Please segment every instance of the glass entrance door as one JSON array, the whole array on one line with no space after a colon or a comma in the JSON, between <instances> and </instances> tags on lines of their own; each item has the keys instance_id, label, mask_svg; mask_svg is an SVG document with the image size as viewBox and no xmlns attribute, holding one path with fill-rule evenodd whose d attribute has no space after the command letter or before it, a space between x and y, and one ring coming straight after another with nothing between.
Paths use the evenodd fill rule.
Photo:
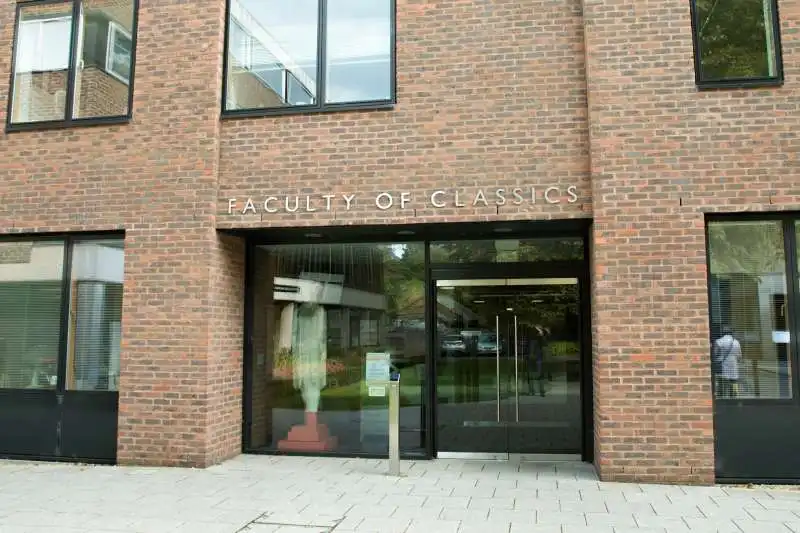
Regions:
<instances>
[{"instance_id":1,"label":"glass entrance door","mask_svg":"<svg viewBox=\"0 0 800 533\"><path fill-rule=\"evenodd\" d=\"M437 446L439 457L462 455L489 458L504 458L514 454L580 454L582 446L581 381L580 291L577 278L549 278L545 279L488 279L436 280L436 348Z\"/></svg>"}]
</instances>

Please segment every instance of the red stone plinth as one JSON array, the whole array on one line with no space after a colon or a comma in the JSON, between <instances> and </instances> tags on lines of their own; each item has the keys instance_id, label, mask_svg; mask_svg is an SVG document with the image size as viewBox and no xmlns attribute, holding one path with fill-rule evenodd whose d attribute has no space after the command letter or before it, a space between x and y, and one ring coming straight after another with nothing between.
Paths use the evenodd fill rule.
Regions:
<instances>
[{"instance_id":1,"label":"red stone plinth","mask_svg":"<svg viewBox=\"0 0 800 533\"><path fill-rule=\"evenodd\" d=\"M285 451L320 452L335 450L337 444L337 438L330 435L329 431L326 425L318 423L317 413L305 412L305 424L292 427L288 434L286 439L279 441L278 446L278 450Z\"/></svg>"}]
</instances>

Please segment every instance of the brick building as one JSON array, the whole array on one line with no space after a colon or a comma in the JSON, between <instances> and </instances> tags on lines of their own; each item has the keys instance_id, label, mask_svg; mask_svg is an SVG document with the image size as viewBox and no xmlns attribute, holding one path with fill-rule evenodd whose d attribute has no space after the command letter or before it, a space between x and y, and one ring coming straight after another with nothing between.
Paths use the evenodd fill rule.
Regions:
<instances>
[{"instance_id":1,"label":"brick building","mask_svg":"<svg viewBox=\"0 0 800 533\"><path fill-rule=\"evenodd\" d=\"M401 380L401 451L407 457L589 460L606 480L710 483L716 479L790 481L800 478L797 376L800 324L800 169L799 0L672 0L638 3L561 0L557 2L372 0L216 1L200 3L122 0L0 1L0 74L5 129L0 138L0 456L203 467L241 453L315 453L376 456L386 455L385 378L396 372Z\"/></svg>"}]
</instances>

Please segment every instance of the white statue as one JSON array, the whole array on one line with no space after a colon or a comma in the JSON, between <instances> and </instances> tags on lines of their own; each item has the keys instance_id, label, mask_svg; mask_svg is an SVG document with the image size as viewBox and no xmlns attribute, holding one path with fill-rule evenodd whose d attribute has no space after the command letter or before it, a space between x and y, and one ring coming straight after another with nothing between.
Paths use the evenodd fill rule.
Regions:
<instances>
[{"instance_id":1,"label":"white statue","mask_svg":"<svg viewBox=\"0 0 800 533\"><path fill-rule=\"evenodd\" d=\"M300 303L296 308L293 332L293 384L296 389L300 390L306 407L306 412L313 413L318 413L321 391L326 386L327 370L327 346L326 315L324 306L319 303L323 292L324 284L318 284L315 293L309 301Z\"/></svg>"},{"instance_id":2,"label":"white statue","mask_svg":"<svg viewBox=\"0 0 800 533\"><path fill-rule=\"evenodd\" d=\"M321 391L325 387L327 378L327 349L326 312L321 302L325 284L317 284L308 300L296 305L292 331L293 386L300 390L305 404L304 424L293 426L286 437L278 443L279 449L290 451L309 451L316 452L329 451L336 448L338 439L330 434L328 429L318 418Z\"/></svg>"}]
</instances>

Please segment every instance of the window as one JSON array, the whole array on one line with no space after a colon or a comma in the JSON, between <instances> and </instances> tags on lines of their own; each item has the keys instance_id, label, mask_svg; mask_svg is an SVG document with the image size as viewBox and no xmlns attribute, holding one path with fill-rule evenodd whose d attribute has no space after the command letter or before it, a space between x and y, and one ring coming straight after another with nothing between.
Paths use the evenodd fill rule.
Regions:
<instances>
[{"instance_id":1,"label":"window","mask_svg":"<svg viewBox=\"0 0 800 533\"><path fill-rule=\"evenodd\" d=\"M59 375L65 375L66 390L93 390L116 391L118 386L121 334L122 295L124 263L122 238L94 239L68 239L64 240L30 241L0 241L0 389L56 389L60 384ZM67 254L71 258L68 276L64 276Z\"/></svg>"},{"instance_id":2,"label":"window","mask_svg":"<svg viewBox=\"0 0 800 533\"><path fill-rule=\"evenodd\" d=\"M230 0L225 89L225 112L261 110L268 112L290 109L297 111L334 109L350 106L384 106L392 103L394 96L394 0L296 0L289 2L278 0Z\"/></svg>"},{"instance_id":3,"label":"window","mask_svg":"<svg viewBox=\"0 0 800 533\"><path fill-rule=\"evenodd\" d=\"M782 72L776 0L692 0L693 4L696 80L699 86L754 85L782 82Z\"/></svg>"},{"instance_id":4,"label":"window","mask_svg":"<svg viewBox=\"0 0 800 533\"><path fill-rule=\"evenodd\" d=\"M64 242L46 242L0 242L0 389L55 389L57 384L57 373L60 339L63 294Z\"/></svg>"},{"instance_id":5,"label":"window","mask_svg":"<svg viewBox=\"0 0 800 533\"><path fill-rule=\"evenodd\" d=\"M68 1L27 2L19 5L18 10L14 64L8 120L9 129L34 124L38 125L79 123L88 119L127 119L130 113L131 87L137 0L76 0Z\"/></svg>"},{"instance_id":6,"label":"window","mask_svg":"<svg viewBox=\"0 0 800 533\"><path fill-rule=\"evenodd\" d=\"M105 70L128 86L130 80L131 61L132 49L132 37L130 33L126 31L118 24L113 22L108 25L107 52L105 66Z\"/></svg>"},{"instance_id":7,"label":"window","mask_svg":"<svg viewBox=\"0 0 800 533\"><path fill-rule=\"evenodd\" d=\"M73 248L69 293L70 313L66 374L66 389L71 390L117 390L118 386L121 337L121 323L124 270L123 239L94 240L76 241Z\"/></svg>"},{"instance_id":8,"label":"window","mask_svg":"<svg viewBox=\"0 0 800 533\"><path fill-rule=\"evenodd\" d=\"M780 220L711 222L708 227L712 338L710 349L716 399L748 398L757 399L789 399L793 397L792 384L791 326L784 233L784 226Z\"/></svg>"},{"instance_id":9,"label":"window","mask_svg":"<svg viewBox=\"0 0 800 533\"><path fill-rule=\"evenodd\" d=\"M422 453L423 444L423 398L427 344L425 328L425 249L423 243L353 244L257 246L253 251L251 356L247 368L250 382L246 447L250 450L380 454L388 453L388 398L371 382L392 367L401 374L400 448L403 453Z\"/></svg>"}]
</instances>

